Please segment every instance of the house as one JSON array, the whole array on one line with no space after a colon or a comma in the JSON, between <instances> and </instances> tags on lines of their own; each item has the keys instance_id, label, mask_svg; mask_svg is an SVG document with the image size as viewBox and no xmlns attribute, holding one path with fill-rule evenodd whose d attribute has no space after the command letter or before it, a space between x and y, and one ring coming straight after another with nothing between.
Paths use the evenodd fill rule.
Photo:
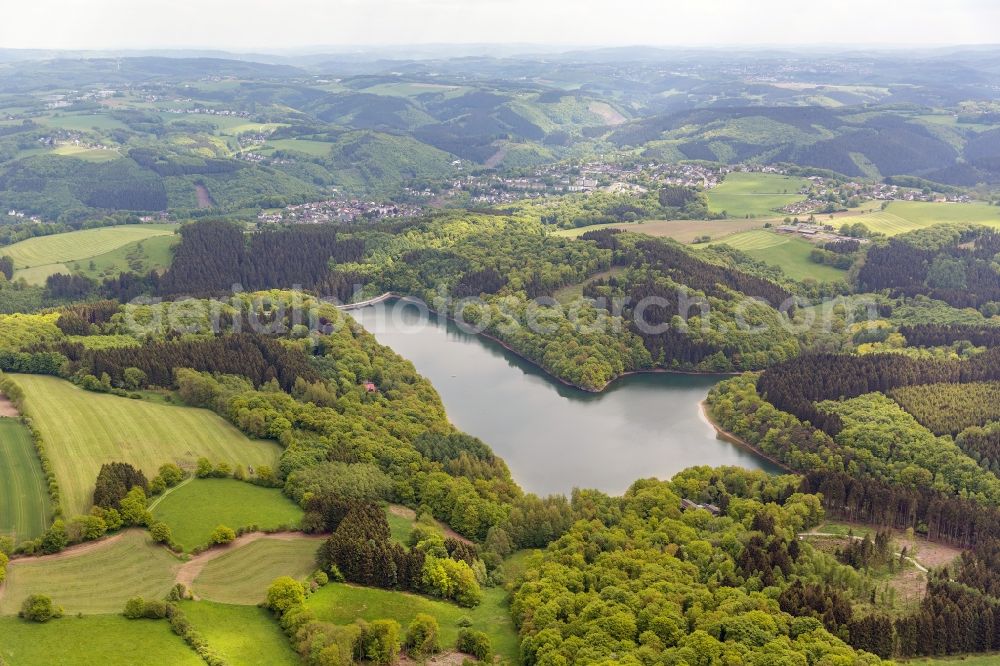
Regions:
<instances>
[{"instance_id":1,"label":"house","mask_svg":"<svg viewBox=\"0 0 1000 666\"><path fill-rule=\"evenodd\" d=\"M681 510L701 509L710 512L713 516L717 516L721 515L721 509L717 506L713 504L699 504L687 499L681 499L680 506Z\"/></svg>"},{"instance_id":2,"label":"house","mask_svg":"<svg viewBox=\"0 0 1000 666\"><path fill-rule=\"evenodd\" d=\"M369 381L363 382L363 386L368 393L377 393L378 389L376 385Z\"/></svg>"}]
</instances>

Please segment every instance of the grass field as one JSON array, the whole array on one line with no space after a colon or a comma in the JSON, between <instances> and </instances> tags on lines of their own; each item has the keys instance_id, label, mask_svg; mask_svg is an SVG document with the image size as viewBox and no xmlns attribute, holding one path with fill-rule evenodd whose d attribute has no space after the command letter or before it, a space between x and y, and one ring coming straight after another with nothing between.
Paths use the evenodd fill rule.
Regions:
<instances>
[{"instance_id":1,"label":"grass field","mask_svg":"<svg viewBox=\"0 0 1000 666\"><path fill-rule=\"evenodd\" d=\"M804 179L774 174L752 173L729 173L720 185L707 191L710 212L725 212L731 217L758 216L777 216L775 209L805 198L797 192L809 183Z\"/></svg>"},{"instance_id":2,"label":"grass field","mask_svg":"<svg viewBox=\"0 0 1000 666\"><path fill-rule=\"evenodd\" d=\"M288 640L268 610L251 606L236 606L202 601L196 602L187 601L180 605L186 617L203 636L211 647L231 666L255 666L261 664L272 666L295 666L302 663L292 649Z\"/></svg>"},{"instance_id":3,"label":"grass field","mask_svg":"<svg viewBox=\"0 0 1000 666\"><path fill-rule=\"evenodd\" d=\"M332 147L330 143L318 141L314 141L302 139L281 139L268 141L266 147L273 149L280 150L294 151L317 157L323 157L330 154Z\"/></svg>"},{"instance_id":4,"label":"grass field","mask_svg":"<svg viewBox=\"0 0 1000 666\"><path fill-rule=\"evenodd\" d=\"M202 455L215 462L224 461L232 465L276 465L280 449L276 443L250 440L222 418L208 410L159 404L84 391L67 381L47 376L11 375L25 391L25 410L41 433L60 487L64 512L70 516L86 513L91 505L95 479L102 464L113 461L128 462L141 468L150 479L164 462L174 462L190 469Z\"/></svg>"},{"instance_id":5,"label":"grass field","mask_svg":"<svg viewBox=\"0 0 1000 666\"><path fill-rule=\"evenodd\" d=\"M73 157L87 161L98 163L112 161L123 157L120 153L114 150L99 149L95 149L69 144L55 147L50 153L54 155Z\"/></svg>"},{"instance_id":6,"label":"grass field","mask_svg":"<svg viewBox=\"0 0 1000 666\"><path fill-rule=\"evenodd\" d=\"M287 526L293 529L299 525L303 512L296 504L277 489L263 487L231 479L197 479L172 491L155 504L153 511L154 518L170 526L174 540L186 550L208 544L213 530L220 525L225 525L233 529L245 528L253 526L266 530Z\"/></svg>"},{"instance_id":7,"label":"grass field","mask_svg":"<svg viewBox=\"0 0 1000 666\"><path fill-rule=\"evenodd\" d=\"M991 653L993 654L969 655L945 657L935 657L907 660L897 660L897 663L916 666L924 665L953 666L997 666L1000 662L1000 653Z\"/></svg>"},{"instance_id":8,"label":"grass field","mask_svg":"<svg viewBox=\"0 0 1000 666\"><path fill-rule=\"evenodd\" d=\"M13 560L8 567L8 575L0 601L0 615L16 614L25 598L31 594L47 594L68 614L99 614L120 612L129 598L136 596L161 599L166 595L174 584L175 574L180 565L179 560L165 548L153 544L146 531L132 529L105 540L85 545L54 556Z\"/></svg>"},{"instance_id":9,"label":"grass field","mask_svg":"<svg viewBox=\"0 0 1000 666\"><path fill-rule=\"evenodd\" d=\"M788 276L797 280L812 278L821 281L833 281L846 279L846 271L812 262L809 257L815 246L806 240L761 229L737 234L708 245L726 244L742 251L755 259L773 265L781 267Z\"/></svg>"},{"instance_id":10,"label":"grass field","mask_svg":"<svg viewBox=\"0 0 1000 666\"><path fill-rule=\"evenodd\" d=\"M0 418L0 535L12 535L17 543L40 536L46 529L51 510L47 490L47 485L28 430L18 421L12 418Z\"/></svg>"},{"instance_id":11,"label":"grass field","mask_svg":"<svg viewBox=\"0 0 1000 666\"><path fill-rule=\"evenodd\" d=\"M73 272L65 264L57 263L34 267L21 269L15 271L14 280L24 279L29 285L44 285L49 276L57 274L69 274Z\"/></svg>"},{"instance_id":12,"label":"grass field","mask_svg":"<svg viewBox=\"0 0 1000 666\"><path fill-rule=\"evenodd\" d=\"M468 89L455 85L415 82L401 82L399 83L383 83L361 89L366 93L379 95L411 97L432 93L444 93L448 96L456 96Z\"/></svg>"},{"instance_id":13,"label":"grass field","mask_svg":"<svg viewBox=\"0 0 1000 666\"><path fill-rule=\"evenodd\" d=\"M833 223L837 227L843 224L863 223L872 231L892 236L941 223L975 223L1000 228L1000 207L979 203L960 204L951 203L894 201L889 204L886 210L837 218Z\"/></svg>"},{"instance_id":14,"label":"grass field","mask_svg":"<svg viewBox=\"0 0 1000 666\"><path fill-rule=\"evenodd\" d=\"M415 524L415 517L408 515L400 515L402 512L398 510L394 511L387 508L386 515L390 529L390 537L394 540L401 544L406 545L410 534Z\"/></svg>"},{"instance_id":15,"label":"grass field","mask_svg":"<svg viewBox=\"0 0 1000 666\"><path fill-rule=\"evenodd\" d=\"M45 116L35 119L39 122L47 126L70 130L83 131L89 131L95 128L100 130L127 129L126 125L109 114L104 113L100 114L62 114Z\"/></svg>"},{"instance_id":16,"label":"grass field","mask_svg":"<svg viewBox=\"0 0 1000 666\"><path fill-rule=\"evenodd\" d=\"M14 260L16 268L22 269L83 260L102 255L133 242L156 236L168 236L173 234L177 225L161 224L131 225L84 230L28 239L6 247L3 252Z\"/></svg>"},{"instance_id":17,"label":"grass field","mask_svg":"<svg viewBox=\"0 0 1000 666\"><path fill-rule=\"evenodd\" d=\"M575 238L589 231L612 228L658 237L671 238L682 243L690 243L699 237L708 236L715 240L746 231L763 228L765 219L728 219L726 220L660 220L637 223L604 224L561 230L554 232L556 236Z\"/></svg>"},{"instance_id":18,"label":"grass field","mask_svg":"<svg viewBox=\"0 0 1000 666\"><path fill-rule=\"evenodd\" d=\"M152 270L162 270L168 268L173 256L172 248L180 242L180 237L175 235L156 236L133 242L103 254L71 264L72 270L95 279L116 276L122 272L132 271L141 274L145 274Z\"/></svg>"},{"instance_id":19,"label":"grass field","mask_svg":"<svg viewBox=\"0 0 1000 666\"><path fill-rule=\"evenodd\" d=\"M463 616L472 621L472 629L484 631L490 635L495 653L516 663L519 653L519 640L510 615L504 590L499 588L485 588L483 602L475 608L471 609L409 593L331 583L308 598L307 603L319 619L345 625L356 620L395 619L405 629L418 613L428 613L439 621L442 646L446 649L454 648L459 629L458 622Z\"/></svg>"},{"instance_id":20,"label":"grass field","mask_svg":"<svg viewBox=\"0 0 1000 666\"><path fill-rule=\"evenodd\" d=\"M200 598L229 604L254 605L264 600L267 588L275 578L286 575L301 580L306 578L316 570L316 553L322 541L318 539L302 537L263 538L230 551L206 563L200 574L194 580L192 590Z\"/></svg>"},{"instance_id":21,"label":"grass field","mask_svg":"<svg viewBox=\"0 0 1000 666\"><path fill-rule=\"evenodd\" d=\"M204 662L171 629L167 621L129 620L120 615L99 615L101 616L66 617L43 624L27 622L15 617L0 618L0 656L11 666L48 666L54 664L78 666L133 666L138 663L150 666L203 666Z\"/></svg>"},{"instance_id":22,"label":"grass field","mask_svg":"<svg viewBox=\"0 0 1000 666\"><path fill-rule=\"evenodd\" d=\"M219 134L234 136L244 132L259 132L288 125L284 123L264 123L252 122L245 118L215 115L211 114L185 114L181 116L170 113L164 113L160 116L168 123L176 121L209 123L215 127Z\"/></svg>"}]
</instances>

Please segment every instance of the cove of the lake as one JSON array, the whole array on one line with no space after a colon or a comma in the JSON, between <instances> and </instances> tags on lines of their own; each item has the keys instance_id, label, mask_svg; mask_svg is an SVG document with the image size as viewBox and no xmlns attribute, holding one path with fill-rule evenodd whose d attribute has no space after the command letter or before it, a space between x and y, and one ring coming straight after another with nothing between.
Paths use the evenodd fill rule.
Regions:
<instances>
[{"instance_id":1,"label":"cove of the lake","mask_svg":"<svg viewBox=\"0 0 1000 666\"><path fill-rule=\"evenodd\" d=\"M619 495L636 479L650 477L667 478L692 465L733 465L776 472L779 468L756 454L721 439L701 414L700 403L720 377L658 373L631 375L614 382L603 393L590 393L566 386L488 338L467 333L452 322L393 300L349 312L380 341L414 363L416 370L429 379L440 394L451 421L462 430L483 440L506 461L515 480L526 490L537 494L569 493L573 487L592 488Z\"/></svg>"}]
</instances>

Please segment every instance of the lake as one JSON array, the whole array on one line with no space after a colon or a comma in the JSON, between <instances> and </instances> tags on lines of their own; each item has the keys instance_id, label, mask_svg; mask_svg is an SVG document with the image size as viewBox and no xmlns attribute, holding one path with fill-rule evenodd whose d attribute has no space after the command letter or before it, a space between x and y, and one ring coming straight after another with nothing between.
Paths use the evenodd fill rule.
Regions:
<instances>
[{"instance_id":1,"label":"lake","mask_svg":"<svg viewBox=\"0 0 1000 666\"><path fill-rule=\"evenodd\" d=\"M430 321L420 325L421 316L413 306L400 307L402 301L389 301L348 312L386 345L413 362L417 370L431 381L440 394L451 421L461 430L480 438L506 461L515 480L527 491L540 494L569 493L573 487L592 488L619 495L636 479L654 476L664 479L685 468L697 465L732 465L778 472L777 466L749 451L718 438L698 407L708 391L722 377L656 373L627 376L613 383L604 393L594 394L566 386L492 340L462 331L455 323L431 314Z\"/></svg>"}]
</instances>

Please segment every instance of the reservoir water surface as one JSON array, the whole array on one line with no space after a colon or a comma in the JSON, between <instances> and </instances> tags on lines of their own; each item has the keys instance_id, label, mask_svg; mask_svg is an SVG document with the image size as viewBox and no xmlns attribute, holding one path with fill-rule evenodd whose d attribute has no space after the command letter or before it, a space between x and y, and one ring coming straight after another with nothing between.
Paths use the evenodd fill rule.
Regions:
<instances>
[{"instance_id":1,"label":"reservoir water surface","mask_svg":"<svg viewBox=\"0 0 1000 666\"><path fill-rule=\"evenodd\" d=\"M392 300L349 312L380 341L414 363L417 370L431 381L440 394L451 421L462 430L480 438L506 461L514 478L525 490L540 494L569 493L573 487L592 488L619 495L636 479L654 476L664 479L685 468L697 465L733 465L776 472L778 468L758 455L721 439L701 414L699 404L720 377L659 373L625 376L598 395L566 386L488 338L464 332L455 323L431 314L423 320L417 309Z\"/></svg>"}]
</instances>

